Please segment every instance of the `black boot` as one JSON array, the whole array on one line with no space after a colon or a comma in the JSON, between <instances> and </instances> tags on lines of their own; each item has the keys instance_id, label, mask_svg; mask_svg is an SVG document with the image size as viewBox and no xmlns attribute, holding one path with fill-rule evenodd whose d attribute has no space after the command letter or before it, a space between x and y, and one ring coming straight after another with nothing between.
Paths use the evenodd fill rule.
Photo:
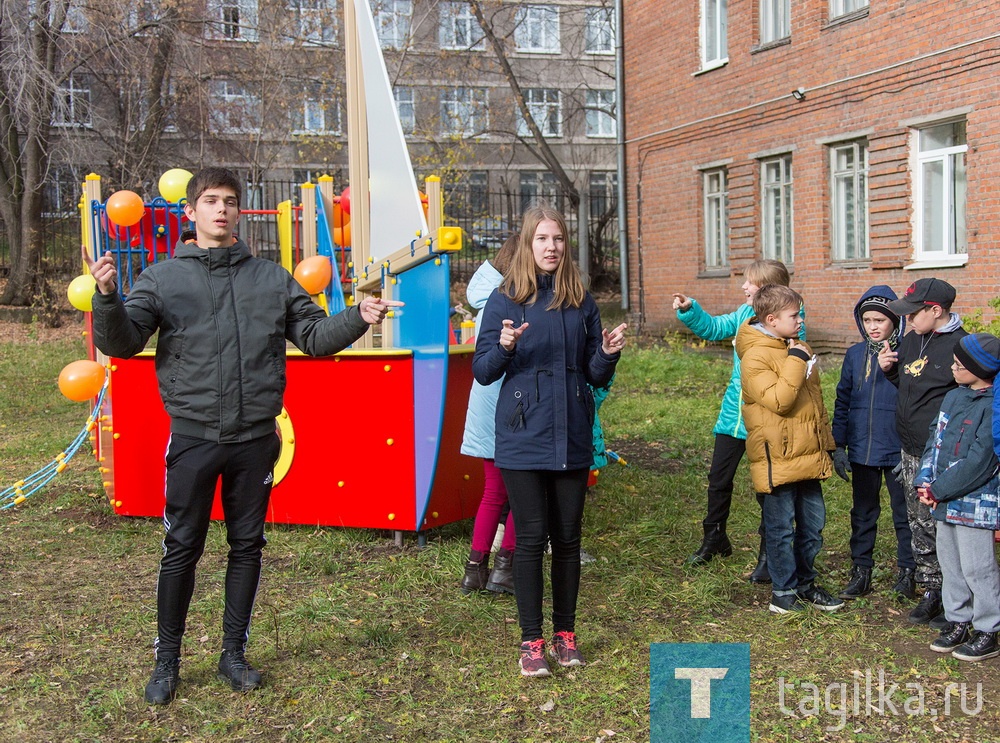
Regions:
<instances>
[{"instance_id":1,"label":"black boot","mask_svg":"<svg viewBox=\"0 0 1000 743\"><path fill-rule=\"evenodd\" d=\"M501 549L495 557L493 570L489 575L488 580L485 586L485 590L495 593L506 593L514 595L513 562L514 558L514 554Z\"/></svg>"},{"instance_id":2,"label":"black boot","mask_svg":"<svg viewBox=\"0 0 1000 743\"><path fill-rule=\"evenodd\" d=\"M489 579L490 572L489 565L489 555L487 554L476 560L471 556L465 567L464 573L460 587L462 593L467 595L476 592L480 592L486 590L486 586Z\"/></svg>"},{"instance_id":3,"label":"black boot","mask_svg":"<svg viewBox=\"0 0 1000 743\"><path fill-rule=\"evenodd\" d=\"M916 593L915 572L913 568L900 568L896 582L892 588L892 591L904 597L912 600L916 598Z\"/></svg>"},{"instance_id":4,"label":"black boot","mask_svg":"<svg viewBox=\"0 0 1000 743\"><path fill-rule=\"evenodd\" d=\"M908 618L909 622L916 624L926 624L943 613L943 607L940 589L928 589L921 600L913 610L909 613Z\"/></svg>"},{"instance_id":5,"label":"black boot","mask_svg":"<svg viewBox=\"0 0 1000 743\"><path fill-rule=\"evenodd\" d=\"M840 598L849 600L859 598L870 593L872 589L871 580L871 568L854 565L851 572L851 577L847 585L839 594Z\"/></svg>"},{"instance_id":6,"label":"black boot","mask_svg":"<svg viewBox=\"0 0 1000 743\"><path fill-rule=\"evenodd\" d=\"M766 543L762 535L760 542L760 546L757 563L751 574L748 578L749 582L756 584L768 584L772 583L767 564Z\"/></svg>"},{"instance_id":7,"label":"black boot","mask_svg":"<svg viewBox=\"0 0 1000 743\"><path fill-rule=\"evenodd\" d=\"M716 556L728 557L732 555L732 546L725 530L725 523L703 523L704 536L702 544L687 560L687 565L698 566L706 565Z\"/></svg>"}]
</instances>

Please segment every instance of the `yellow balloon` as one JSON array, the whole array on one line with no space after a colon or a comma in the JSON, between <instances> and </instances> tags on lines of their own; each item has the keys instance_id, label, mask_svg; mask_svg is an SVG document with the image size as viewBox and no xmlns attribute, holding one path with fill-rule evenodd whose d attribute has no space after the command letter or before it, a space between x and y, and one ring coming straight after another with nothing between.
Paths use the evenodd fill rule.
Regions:
<instances>
[{"instance_id":1,"label":"yellow balloon","mask_svg":"<svg viewBox=\"0 0 1000 743\"><path fill-rule=\"evenodd\" d=\"M71 281L68 287L67 292L70 303L74 308L84 312L92 312L92 300L96 287L96 280L89 274L84 274L77 277Z\"/></svg>"},{"instance_id":2,"label":"yellow balloon","mask_svg":"<svg viewBox=\"0 0 1000 743\"><path fill-rule=\"evenodd\" d=\"M165 171L161 176L158 182L159 191L161 196L169 202L175 203L179 202L186 197L186 190L188 183L193 176L190 171L180 168L176 168Z\"/></svg>"}]
</instances>

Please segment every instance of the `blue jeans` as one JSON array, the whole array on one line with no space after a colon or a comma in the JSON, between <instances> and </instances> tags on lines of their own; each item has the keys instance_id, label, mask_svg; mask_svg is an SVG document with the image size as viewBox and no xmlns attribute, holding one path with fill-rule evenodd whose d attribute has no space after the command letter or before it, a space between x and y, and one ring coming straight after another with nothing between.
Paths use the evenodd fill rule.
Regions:
<instances>
[{"instance_id":1,"label":"blue jeans","mask_svg":"<svg viewBox=\"0 0 1000 743\"><path fill-rule=\"evenodd\" d=\"M825 525L825 506L820 482L814 479L779 486L764 497L763 511L766 534L768 568L772 579L772 592L777 595L785 595L810 589L816 577L814 561L822 546L822 531Z\"/></svg>"}]
</instances>

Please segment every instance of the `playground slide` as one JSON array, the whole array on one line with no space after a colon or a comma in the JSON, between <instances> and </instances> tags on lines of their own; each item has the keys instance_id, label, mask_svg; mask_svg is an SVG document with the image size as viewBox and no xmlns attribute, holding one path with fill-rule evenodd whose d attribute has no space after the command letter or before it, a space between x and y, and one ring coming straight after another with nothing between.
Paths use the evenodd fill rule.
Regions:
<instances>
[{"instance_id":1,"label":"playground slide","mask_svg":"<svg viewBox=\"0 0 1000 743\"><path fill-rule=\"evenodd\" d=\"M332 232L326 216L322 198L316 198L317 220L317 250L318 254L329 258L332 265L332 279L325 290L328 312L332 315L344 310L346 306L340 279L341 275L336 256L339 246L334 245L331 236Z\"/></svg>"}]
</instances>

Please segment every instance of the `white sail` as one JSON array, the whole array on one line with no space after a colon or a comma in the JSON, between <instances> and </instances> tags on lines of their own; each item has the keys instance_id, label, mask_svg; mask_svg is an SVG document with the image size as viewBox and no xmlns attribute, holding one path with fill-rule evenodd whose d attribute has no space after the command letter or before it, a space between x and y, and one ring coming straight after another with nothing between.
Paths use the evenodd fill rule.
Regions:
<instances>
[{"instance_id":1,"label":"white sail","mask_svg":"<svg viewBox=\"0 0 1000 743\"><path fill-rule=\"evenodd\" d=\"M368 0L355 0L357 26L367 117L370 200L370 255L377 262L396 251L409 245L418 233L426 235L428 228L414 176L408 151L396 107L372 13ZM352 183L352 191L358 186Z\"/></svg>"}]
</instances>

